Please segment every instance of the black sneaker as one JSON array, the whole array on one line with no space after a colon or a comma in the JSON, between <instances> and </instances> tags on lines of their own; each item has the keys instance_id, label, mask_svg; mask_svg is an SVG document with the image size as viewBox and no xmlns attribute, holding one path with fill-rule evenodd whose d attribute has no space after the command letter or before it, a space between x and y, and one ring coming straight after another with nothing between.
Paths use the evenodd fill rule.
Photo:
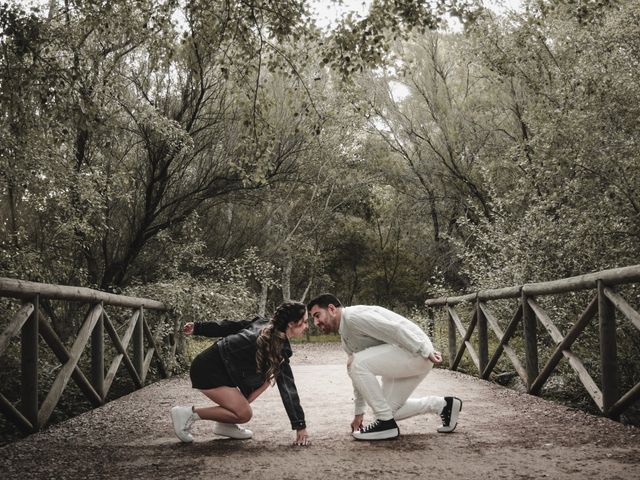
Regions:
<instances>
[{"instance_id":1,"label":"black sneaker","mask_svg":"<svg viewBox=\"0 0 640 480\"><path fill-rule=\"evenodd\" d=\"M462 400L456 397L444 397L446 402L445 406L440 414L443 424L443 425L436 430L441 433L449 433L454 431L457 425L458 417L462 407Z\"/></svg>"},{"instance_id":2,"label":"black sneaker","mask_svg":"<svg viewBox=\"0 0 640 480\"><path fill-rule=\"evenodd\" d=\"M358 431L351 433L356 440L382 440L395 438L399 436L399 429L394 419L386 420L378 420L378 419Z\"/></svg>"}]
</instances>

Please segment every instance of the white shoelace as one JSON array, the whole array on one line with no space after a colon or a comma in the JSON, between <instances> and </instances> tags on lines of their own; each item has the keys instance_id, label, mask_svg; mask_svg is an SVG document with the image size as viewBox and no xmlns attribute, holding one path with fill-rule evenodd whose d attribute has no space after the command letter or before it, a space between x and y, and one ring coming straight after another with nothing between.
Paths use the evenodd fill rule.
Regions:
<instances>
[{"instance_id":1,"label":"white shoelace","mask_svg":"<svg viewBox=\"0 0 640 480\"><path fill-rule=\"evenodd\" d=\"M367 433L374 429L378 426L379 422L379 420L375 420L375 421L369 424L360 431L363 433Z\"/></svg>"},{"instance_id":2,"label":"white shoelace","mask_svg":"<svg viewBox=\"0 0 640 480\"><path fill-rule=\"evenodd\" d=\"M192 427L196 420L195 415L192 413L189 417L185 423L184 429L186 432L190 432Z\"/></svg>"}]
</instances>

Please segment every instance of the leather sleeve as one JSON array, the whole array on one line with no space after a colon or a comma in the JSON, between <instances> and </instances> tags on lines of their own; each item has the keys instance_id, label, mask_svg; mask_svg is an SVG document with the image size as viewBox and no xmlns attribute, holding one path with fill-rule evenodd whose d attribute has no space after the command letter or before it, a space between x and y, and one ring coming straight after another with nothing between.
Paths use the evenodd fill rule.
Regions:
<instances>
[{"instance_id":1,"label":"leather sleeve","mask_svg":"<svg viewBox=\"0 0 640 480\"><path fill-rule=\"evenodd\" d=\"M292 371L289 362L285 360L276 381L282 400L284 406L291 423L293 430L299 430L306 427L304 412L300 404L300 401Z\"/></svg>"},{"instance_id":2,"label":"leather sleeve","mask_svg":"<svg viewBox=\"0 0 640 480\"><path fill-rule=\"evenodd\" d=\"M231 320L212 321L202 322L194 322L194 328L193 335L209 337L225 337L239 332L251 326L256 321L260 319L260 317L255 317L254 319L237 321Z\"/></svg>"}]
</instances>

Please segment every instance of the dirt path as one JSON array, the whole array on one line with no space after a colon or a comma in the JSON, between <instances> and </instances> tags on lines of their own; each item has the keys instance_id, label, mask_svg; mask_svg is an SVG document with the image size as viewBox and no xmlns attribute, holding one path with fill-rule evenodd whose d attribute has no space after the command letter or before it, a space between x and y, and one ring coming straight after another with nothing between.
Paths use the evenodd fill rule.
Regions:
<instances>
[{"instance_id":1,"label":"dirt path","mask_svg":"<svg viewBox=\"0 0 640 480\"><path fill-rule=\"evenodd\" d=\"M215 436L206 422L198 422L194 431L196 441L189 445L179 443L173 434L168 413L170 406L180 403L203 403L200 393L191 390L186 376L162 381L38 434L0 449L0 478L5 479L147 478L160 479L205 478L210 479L245 478L286 479L341 478L532 479L640 479L640 430L586 414L464 375L439 369L434 370L418 388L415 395L440 395L454 393L463 398L464 404L458 429L452 434L438 434L436 417L416 417L400 422L401 438L392 441L373 443L352 441L348 429L352 414L351 388L344 364L346 358L337 345L295 346L294 371L314 445L304 448L291 446L293 436L276 388L269 389L254 405L254 416L249 426L254 430L254 439L247 441L226 440Z\"/></svg>"}]
</instances>

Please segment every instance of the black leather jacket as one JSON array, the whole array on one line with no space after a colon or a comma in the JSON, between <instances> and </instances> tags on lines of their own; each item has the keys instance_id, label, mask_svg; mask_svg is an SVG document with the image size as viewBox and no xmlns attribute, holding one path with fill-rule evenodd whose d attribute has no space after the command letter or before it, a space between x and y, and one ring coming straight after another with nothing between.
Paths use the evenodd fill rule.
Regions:
<instances>
[{"instance_id":1,"label":"black leather jacket","mask_svg":"<svg viewBox=\"0 0 640 480\"><path fill-rule=\"evenodd\" d=\"M236 384L242 393L246 396L260 387L266 380L263 374L257 373L256 358L256 341L262 329L268 325L268 320L258 316L250 320L234 321L227 320L204 322L195 322L193 334L208 337L223 337L217 342L219 351L230 377ZM291 344L286 339L282 351L284 361L276 381L285 409L294 430L306 428L304 414L299 398L289 360L292 355Z\"/></svg>"}]
</instances>

